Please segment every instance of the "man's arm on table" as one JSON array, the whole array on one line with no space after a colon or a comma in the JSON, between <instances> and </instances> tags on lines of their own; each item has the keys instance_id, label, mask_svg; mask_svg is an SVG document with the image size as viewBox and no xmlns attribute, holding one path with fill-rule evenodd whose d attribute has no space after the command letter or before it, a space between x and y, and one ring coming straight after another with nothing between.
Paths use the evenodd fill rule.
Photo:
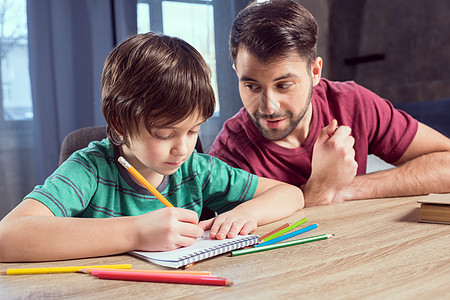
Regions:
<instances>
[{"instance_id":1,"label":"man's arm on table","mask_svg":"<svg viewBox=\"0 0 450 300\"><path fill-rule=\"evenodd\" d=\"M396 168L357 176L347 184L339 186L338 180L330 180L330 175L326 182L316 179L313 172L304 189L305 199L305 206L321 205L349 200L418 195L432 193L443 193L450 192L450 140L438 132L419 122L418 130L412 142L400 159L395 164ZM335 157L335 160L329 161L329 170L339 170L339 159ZM315 150L320 161L332 154L333 150L324 156ZM339 178L341 175L333 174L334 178ZM316 174L325 174L323 170ZM313 154L313 171L315 167ZM343 173L343 177L349 176Z\"/></svg>"}]
</instances>

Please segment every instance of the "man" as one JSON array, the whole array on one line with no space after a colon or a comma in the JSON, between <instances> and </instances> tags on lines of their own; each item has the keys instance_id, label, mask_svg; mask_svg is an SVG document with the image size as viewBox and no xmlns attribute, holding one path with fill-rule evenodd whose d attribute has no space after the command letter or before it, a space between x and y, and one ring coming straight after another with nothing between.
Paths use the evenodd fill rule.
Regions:
<instances>
[{"instance_id":1,"label":"man","mask_svg":"<svg viewBox=\"0 0 450 300\"><path fill-rule=\"evenodd\" d=\"M304 8L295 2L287 0L274 0L261 3L252 3L239 14L233 24L230 35L230 51L239 83L239 90L244 107L226 123L213 144L210 153L231 165L265 177L273 178L299 186L304 190L306 206L327 204L346 200L450 192L450 143L449 139L403 112L395 109L391 103L353 82L332 82L321 78L322 59L316 56L318 26L313 16ZM373 154L398 167L393 169L366 175L367 154Z\"/></svg>"}]
</instances>

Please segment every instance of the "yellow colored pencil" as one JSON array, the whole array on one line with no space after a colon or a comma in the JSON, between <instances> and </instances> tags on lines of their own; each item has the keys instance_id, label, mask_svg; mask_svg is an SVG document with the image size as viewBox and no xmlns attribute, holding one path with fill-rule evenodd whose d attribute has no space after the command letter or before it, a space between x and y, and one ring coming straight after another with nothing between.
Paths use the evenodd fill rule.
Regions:
<instances>
[{"instance_id":1,"label":"yellow colored pencil","mask_svg":"<svg viewBox=\"0 0 450 300\"><path fill-rule=\"evenodd\" d=\"M15 275L38 274L61 273L72 273L77 272L82 269L131 269L132 265L130 264L119 264L115 265L103 265L81 266L55 267L28 268L15 268L7 269L6 271L2 271L1 274L8 275Z\"/></svg>"},{"instance_id":2,"label":"yellow colored pencil","mask_svg":"<svg viewBox=\"0 0 450 300\"><path fill-rule=\"evenodd\" d=\"M171 203L144 178L131 164L126 161L126 159L121 156L118 159L119 163L121 163L128 171L131 175L132 175L151 192L155 197L167 207L174 207Z\"/></svg>"}]
</instances>

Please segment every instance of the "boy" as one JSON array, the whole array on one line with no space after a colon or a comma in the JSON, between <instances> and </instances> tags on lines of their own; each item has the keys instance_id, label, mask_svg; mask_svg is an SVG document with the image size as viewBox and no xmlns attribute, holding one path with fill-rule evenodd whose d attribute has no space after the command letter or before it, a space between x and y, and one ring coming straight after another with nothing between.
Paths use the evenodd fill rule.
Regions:
<instances>
[{"instance_id":1,"label":"boy","mask_svg":"<svg viewBox=\"0 0 450 300\"><path fill-rule=\"evenodd\" d=\"M257 226L285 217L303 207L303 196L298 188L276 181L255 176L241 170L232 168L215 158L194 152L200 125L213 114L215 100L211 86L209 69L202 57L194 48L181 39L149 33L132 36L115 48L106 60L102 77L102 105L107 124L108 139L92 143L86 148L75 153L52 174L42 186L38 186L0 222L0 261L41 261L110 255L137 249L141 250L162 251L193 244L207 229L211 229L211 237L221 239L253 231ZM176 207L168 209L135 180L116 160L122 155L133 166ZM222 214L210 220L199 222L198 218L204 206Z\"/></svg>"}]
</instances>

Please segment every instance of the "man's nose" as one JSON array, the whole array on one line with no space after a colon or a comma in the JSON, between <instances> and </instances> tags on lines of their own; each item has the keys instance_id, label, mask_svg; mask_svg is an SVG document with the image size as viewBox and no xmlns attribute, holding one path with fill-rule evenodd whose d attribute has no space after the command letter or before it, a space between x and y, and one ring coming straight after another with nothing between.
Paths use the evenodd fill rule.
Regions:
<instances>
[{"instance_id":1,"label":"man's nose","mask_svg":"<svg viewBox=\"0 0 450 300\"><path fill-rule=\"evenodd\" d=\"M261 96L261 105L260 109L262 113L269 115L271 115L275 113L279 110L280 106L279 102L275 100L275 99L272 94L268 92L264 92Z\"/></svg>"}]
</instances>

